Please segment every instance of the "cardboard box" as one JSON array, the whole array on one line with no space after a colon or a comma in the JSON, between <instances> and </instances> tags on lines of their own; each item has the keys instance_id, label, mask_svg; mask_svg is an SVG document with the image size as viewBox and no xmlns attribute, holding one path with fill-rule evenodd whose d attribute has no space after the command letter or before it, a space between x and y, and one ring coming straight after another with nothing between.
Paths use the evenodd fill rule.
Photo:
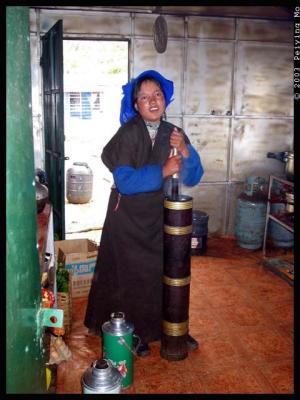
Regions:
<instances>
[{"instance_id":1,"label":"cardboard box","mask_svg":"<svg viewBox=\"0 0 300 400\"><path fill-rule=\"evenodd\" d=\"M86 274L83 276L78 276L71 273L70 276L70 283L71 287L70 289L72 298L87 297L89 293L93 276L93 273Z\"/></svg>"},{"instance_id":2,"label":"cardboard box","mask_svg":"<svg viewBox=\"0 0 300 400\"><path fill-rule=\"evenodd\" d=\"M55 241L55 251L57 263L63 263L64 267L70 272L71 293L73 298L88 296L95 267L98 251L98 247L96 243L86 239L72 239L74 240Z\"/></svg>"}]
</instances>

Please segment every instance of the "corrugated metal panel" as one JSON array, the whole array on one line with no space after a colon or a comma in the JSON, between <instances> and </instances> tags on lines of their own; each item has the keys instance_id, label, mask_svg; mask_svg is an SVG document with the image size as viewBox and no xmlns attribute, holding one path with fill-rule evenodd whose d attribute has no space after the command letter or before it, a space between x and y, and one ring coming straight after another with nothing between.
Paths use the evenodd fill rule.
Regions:
<instances>
[{"instance_id":1,"label":"corrugated metal panel","mask_svg":"<svg viewBox=\"0 0 300 400\"><path fill-rule=\"evenodd\" d=\"M192 14L205 16L228 17L244 17L253 18L290 19L290 21L293 17L292 11L292 7L264 6L259 5L255 6L247 6L243 5L239 6L227 6L229 5L221 6L190 6L186 5L184 6L165 6L161 7L162 11L166 13L182 13L187 15Z\"/></svg>"},{"instance_id":2,"label":"corrugated metal panel","mask_svg":"<svg viewBox=\"0 0 300 400\"><path fill-rule=\"evenodd\" d=\"M171 123L172 123L177 126L183 129L184 129L183 126L182 118L178 117L168 117L168 107L166 111L167 116L166 120ZM186 132L187 134L189 133L187 132Z\"/></svg>"},{"instance_id":3,"label":"corrugated metal panel","mask_svg":"<svg viewBox=\"0 0 300 400\"><path fill-rule=\"evenodd\" d=\"M213 119L209 118L184 118L184 130L188 135L191 142L200 154L205 173L202 179L203 182L226 181L227 169L228 146L229 124L229 120L224 118Z\"/></svg>"},{"instance_id":4,"label":"corrugated metal panel","mask_svg":"<svg viewBox=\"0 0 300 400\"><path fill-rule=\"evenodd\" d=\"M72 33L81 34L86 34L88 35L101 33L103 35L109 34L113 36L120 35L130 35L131 31L130 14L120 13L90 13L82 11L68 11L67 13L63 11L41 10L40 18L41 24L41 32L47 32L59 19L63 19L64 27L64 34Z\"/></svg>"},{"instance_id":5,"label":"corrugated metal panel","mask_svg":"<svg viewBox=\"0 0 300 400\"><path fill-rule=\"evenodd\" d=\"M154 47L153 41L149 39L134 39L134 68L133 75L136 76L145 70L152 69L156 70L164 75L168 79L174 81L174 101L168 106L168 114L180 114L182 110L182 104L181 97L182 93L183 63L183 41L171 40L168 41L167 49L164 54L157 53Z\"/></svg>"},{"instance_id":6,"label":"corrugated metal panel","mask_svg":"<svg viewBox=\"0 0 300 400\"><path fill-rule=\"evenodd\" d=\"M233 122L233 143L232 162L231 179L240 181L251 175L266 177L275 173L282 174L284 170L284 165L282 162L272 159L266 157L267 152L287 151L293 149L293 122L290 120L268 119L241 119Z\"/></svg>"},{"instance_id":7,"label":"corrugated metal panel","mask_svg":"<svg viewBox=\"0 0 300 400\"><path fill-rule=\"evenodd\" d=\"M237 36L239 40L243 40L262 41L262 42L269 41L276 42L291 43L293 39L293 27L290 22L282 21L255 20L251 19L240 19L238 25Z\"/></svg>"},{"instance_id":8,"label":"corrugated metal panel","mask_svg":"<svg viewBox=\"0 0 300 400\"><path fill-rule=\"evenodd\" d=\"M293 70L293 46L271 44L247 43L240 42L238 46L238 60L235 101L235 106L236 114L241 115L274 116L293 116L293 86L292 82Z\"/></svg>"},{"instance_id":9,"label":"corrugated metal panel","mask_svg":"<svg viewBox=\"0 0 300 400\"><path fill-rule=\"evenodd\" d=\"M75 6L36 6L36 8L64 9L67 11L71 10L92 11L126 12L150 14L153 13L158 14L183 15L181 16L190 15L212 16L217 17L236 17L259 18L291 20L293 19L293 7L275 6L226 6L190 6L184 5L186 6L95 6L87 6L83 7Z\"/></svg>"},{"instance_id":10,"label":"corrugated metal panel","mask_svg":"<svg viewBox=\"0 0 300 400\"><path fill-rule=\"evenodd\" d=\"M36 32L37 30L37 25L36 21L37 15L36 11L34 9L30 9L29 12L29 21L30 31L32 32Z\"/></svg>"},{"instance_id":11,"label":"corrugated metal panel","mask_svg":"<svg viewBox=\"0 0 300 400\"><path fill-rule=\"evenodd\" d=\"M201 184L191 188L186 186L182 187L182 193L189 195L193 197L193 209L203 211L209 215L208 226L209 235L220 235L224 234L224 227L225 217L224 213L226 201L226 186L222 184L220 185L209 185Z\"/></svg>"},{"instance_id":12,"label":"corrugated metal panel","mask_svg":"<svg viewBox=\"0 0 300 400\"><path fill-rule=\"evenodd\" d=\"M50 10L41 9L41 29L43 33L62 17L64 21L66 37L78 36L83 38L126 39L132 40L129 55L130 68L134 77L146 69L155 69L174 82L174 100L167 109L167 119L184 129L192 142L199 151L205 168L205 174L200 185L192 189L197 207L210 214L209 233L221 233L223 228L229 225L227 234L231 234L234 221L233 205L231 204L235 199L234 191L248 175L266 175L283 172L284 164L265 156L268 151L282 151L293 147L293 90L292 86L293 66L293 40L288 38L293 26L293 22L252 19L236 19L227 13L227 18L215 16L209 17L203 15L186 17L188 31L184 37L184 16L163 14L168 24L169 38L166 53L158 54L153 45L153 24L159 13L150 14L123 12L96 12L97 7L77 10L62 10L58 8ZM38 30L35 12L30 11L30 24L32 32ZM42 127L35 110L33 128L36 135ZM235 40L235 26L239 27L238 40ZM232 110L232 94L235 100L235 106ZM33 82L37 81L37 75L33 73ZM251 7L260 10L267 7ZM228 190L229 198L224 198ZM227 10L231 7L222 7Z\"/></svg>"},{"instance_id":13,"label":"corrugated metal panel","mask_svg":"<svg viewBox=\"0 0 300 400\"><path fill-rule=\"evenodd\" d=\"M34 115L32 116L33 132L33 139L35 144L34 149L34 162L35 168L39 168L44 169L44 164L45 162L44 157L44 153L43 149L44 145L43 135L43 131L42 129L43 125L41 122L41 115Z\"/></svg>"},{"instance_id":14,"label":"corrugated metal panel","mask_svg":"<svg viewBox=\"0 0 300 400\"><path fill-rule=\"evenodd\" d=\"M235 33L235 24L234 19L216 18L192 17L188 17L188 37L192 38L211 39L234 39Z\"/></svg>"},{"instance_id":15,"label":"corrugated metal panel","mask_svg":"<svg viewBox=\"0 0 300 400\"><path fill-rule=\"evenodd\" d=\"M135 17L135 29L134 31L135 35L153 36L153 26L156 19L159 15L148 15L146 16L138 13ZM168 31L168 37L184 37L184 19L181 17L164 16L167 23Z\"/></svg>"},{"instance_id":16,"label":"corrugated metal panel","mask_svg":"<svg viewBox=\"0 0 300 400\"><path fill-rule=\"evenodd\" d=\"M235 228L236 212L236 208L237 198L239 195L244 189L245 184L243 183L235 184L233 184L228 187L228 202L229 206L228 213L228 218L227 235L235 235Z\"/></svg>"},{"instance_id":17,"label":"corrugated metal panel","mask_svg":"<svg viewBox=\"0 0 300 400\"><path fill-rule=\"evenodd\" d=\"M32 100L32 106L33 110L38 108L40 103L39 100L39 70L37 67L39 66L38 51L37 44L37 40L36 36L32 36L30 39L30 43L31 63L31 78Z\"/></svg>"},{"instance_id":18,"label":"corrugated metal panel","mask_svg":"<svg viewBox=\"0 0 300 400\"><path fill-rule=\"evenodd\" d=\"M42 112L42 107L40 93L40 82L41 78L40 73L40 60L39 43L36 36L31 35L30 40L31 66L31 72L32 114L32 126L34 142L34 163L36 168L40 168L44 169L44 156L43 147L44 143L43 136L43 126L41 122Z\"/></svg>"},{"instance_id":19,"label":"corrugated metal panel","mask_svg":"<svg viewBox=\"0 0 300 400\"><path fill-rule=\"evenodd\" d=\"M186 85L186 114L206 114L225 115L231 111L232 66L233 62L233 43L229 42L224 42L220 43L214 42L198 42L192 40L188 41L187 58Z\"/></svg>"}]
</instances>

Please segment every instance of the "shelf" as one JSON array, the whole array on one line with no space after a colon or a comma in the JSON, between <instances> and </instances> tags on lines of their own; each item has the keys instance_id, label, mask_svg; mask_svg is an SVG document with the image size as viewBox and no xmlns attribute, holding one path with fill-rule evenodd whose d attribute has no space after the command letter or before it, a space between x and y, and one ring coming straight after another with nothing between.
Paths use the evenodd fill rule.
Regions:
<instances>
[{"instance_id":1,"label":"shelf","mask_svg":"<svg viewBox=\"0 0 300 400\"><path fill-rule=\"evenodd\" d=\"M288 230L293 233L294 232L294 228L293 224L288 224L287 222L281 221L283 220L279 217L274 216L276 215L269 214L269 219L271 219L279 224ZM282 217L283 218L285 217L285 213Z\"/></svg>"},{"instance_id":2,"label":"shelf","mask_svg":"<svg viewBox=\"0 0 300 400\"><path fill-rule=\"evenodd\" d=\"M284 213L276 215L270 213L271 204L272 200L271 194L273 185L273 181L277 181L294 188L294 182L289 181L283 177L280 176L270 175L268 194L267 211L266 216L266 220L264 236L263 245L263 255L266 256L266 249L268 230L268 225L270 219L283 227L294 234L294 224L292 220L292 213Z\"/></svg>"},{"instance_id":3,"label":"shelf","mask_svg":"<svg viewBox=\"0 0 300 400\"><path fill-rule=\"evenodd\" d=\"M278 256L280 257L266 258L263 261L263 265L285 280L292 286L294 285L294 261L293 257L287 256Z\"/></svg>"},{"instance_id":4,"label":"shelf","mask_svg":"<svg viewBox=\"0 0 300 400\"><path fill-rule=\"evenodd\" d=\"M292 187L294 187L294 182L292 181L287 180L286 178L281 176L271 175L270 178L270 182L271 184L271 180L276 180L280 182L288 185Z\"/></svg>"}]
</instances>

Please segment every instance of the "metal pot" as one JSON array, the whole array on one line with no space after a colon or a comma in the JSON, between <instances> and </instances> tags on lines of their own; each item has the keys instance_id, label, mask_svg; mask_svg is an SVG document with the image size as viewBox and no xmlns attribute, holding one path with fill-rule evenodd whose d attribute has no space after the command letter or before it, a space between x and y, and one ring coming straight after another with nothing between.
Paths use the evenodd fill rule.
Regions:
<instances>
[{"instance_id":1,"label":"metal pot","mask_svg":"<svg viewBox=\"0 0 300 400\"><path fill-rule=\"evenodd\" d=\"M91 367L88 368L84 373L81 379L82 387L83 394L112 394L121 393L121 384L122 376L118 369L114 367L111 361L107 359L100 359L93 362Z\"/></svg>"},{"instance_id":2,"label":"metal pot","mask_svg":"<svg viewBox=\"0 0 300 400\"><path fill-rule=\"evenodd\" d=\"M285 158L284 160L286 163L285 169L286 177L289 181L294 181L294 152L286 152Z\"/></svg>"},{"instance_id":3,"label":"metal pot","mask_svg":"<svg viewBox=\"0 0 300 400\"><path fill-rule=\"evenodd\" d=\"M294 152L292 151L286 151L282 152L275 152L277 153L268 152L267 155L268 158L273 158L285 163L285 171L286 179L290 181L294 181Z\"/></svg>"},{"instance_id":4,"label":"metal pot","mask_svg":"<svg viewBox=\"0 0 300 400\"><path fill-rule=\"evenodd\" d=\"M294 211L294 193L288 192L285 193L286 199L286 211L290 213L293 213Z\"/></svg>"}]
</instances>

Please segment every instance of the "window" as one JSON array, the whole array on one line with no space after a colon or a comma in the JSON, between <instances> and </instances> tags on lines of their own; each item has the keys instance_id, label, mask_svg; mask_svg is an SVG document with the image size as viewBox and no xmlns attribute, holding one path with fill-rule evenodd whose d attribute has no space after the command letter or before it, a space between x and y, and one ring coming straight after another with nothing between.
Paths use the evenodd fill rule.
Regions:
<instances>
[{"instance_id":1,"label":"window","mask_svg":"<svg viewBox=\"0 0 300 400\"><path fill-rule=\"evenodd\" d=\"M67 100L66 104L68 105L67 111L71 118L91 119L93 115L101 113L100 100L102 92L67 92L66 94Z\"/></svg>"},{"instance_id":2,"label":"window","mask_svg":"<svg viewBox=\"0 0 300 400\"><path fill-rule=\"evenodd\" d=\"M81 99L80 92L70 92L70 93L66 95L69 95L69 99L70 115L72 117L79 117L80 119L81 113Z\"/></svg>"}]
</instances>

